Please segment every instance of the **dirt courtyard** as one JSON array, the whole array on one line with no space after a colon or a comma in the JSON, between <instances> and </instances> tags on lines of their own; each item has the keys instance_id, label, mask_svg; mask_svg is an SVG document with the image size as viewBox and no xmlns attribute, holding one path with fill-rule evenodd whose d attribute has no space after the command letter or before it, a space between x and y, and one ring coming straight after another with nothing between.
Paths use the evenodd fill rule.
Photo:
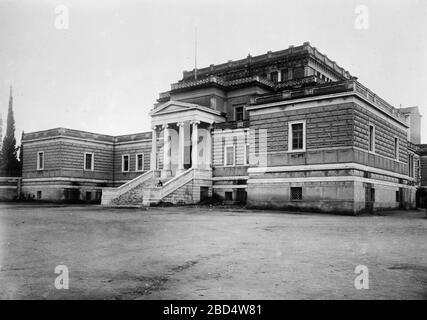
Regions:
<instances>
[{"instance_id":1,"label":"dirt courtyard","mask_svg":"<svg viewBox=\"0 0 427 320\"><path fill-rule=\"evenodd\" d=\"M427 299L427 222L424 211L410 211L392 212L379 216L360 216L356 217L315 214L286 213L277 211L248 210L238 208L180 207L137 209L114 209L95 206L29 205L23 204L0 204L0 299ZM369 273L369 289L355 289L355 268L359 265L367 266ZM69 289L55 289L55 267L59 265L65 265L69 273Z\"/></svg>"}]
</instances>

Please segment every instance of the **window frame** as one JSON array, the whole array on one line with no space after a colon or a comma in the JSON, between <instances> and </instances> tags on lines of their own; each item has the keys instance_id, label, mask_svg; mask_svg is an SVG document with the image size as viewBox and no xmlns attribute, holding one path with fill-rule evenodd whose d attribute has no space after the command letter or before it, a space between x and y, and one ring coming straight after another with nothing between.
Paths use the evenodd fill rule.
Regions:
<instances>
[{"instance_id":1,"label":"window frame","mask_svg":"<svg viewBox=\"0 0 427 320\"><path fill-rule=\"evenodd\" d=\"M238 105L234 106L234 120L237 121L244 121L245 119L245 106L243 105ZM237 119L237 109L240 109L238 108L242 108L242 117L241 119Z\"/></svg>"},{"instance_id":2,"label":"window frame","mask_svg":"<svg viewBox=\"0 0 427 320\"><path fill-rule=\"evenodd\" d=\"M135 156L135 170L136 172L140 172L144 171L144 162L145 158L144 153L137 153ZM140 169L138 169L138 156L142 156L142 168Z\"/></svg>"},{"instance_id":3,"label":"window frame","mask_svg":"<svg viewBox=\"0 0 427 320\"><path fill-rule=\"evenodd\" d=\"M414 158L414 154L409 153L408 156L408 176L411 178L415 178L415 171Z\"/></svg>"},{"instance_id":4,"label":"window frame","mask_svg":"<svg viewBox=\"0 0 427 320\"><path fill-rule=\"evenodd\" d=\"M84 162L83 167L84 171L94 171L94 153L92 152L84 152ZM89 153L92 156L91 161L91 168L89 169L86 168L86 158Z\"/></svg>"},{"instance_id":5,"label":"window frame","mask_svg":"<svg viewBox=\"0 0 427 320\"><path fill-rule=\"evenodd\" d=\"M232 145L225 145L224 148L224 166L228 167L232 167L235 166L236 154L235 149L236 149L234 144ZM227 148L229 148L232 147L233 149L233 159L232 164L227 164L228 160L227 152Z\"/></svg>"},{"instance_id":6,"label":"window frame","mask_svg":"<svg viewBox=\"0 0 427 320\"><path fill-rule=\"evenodd\" d=\"M250 163L250 144L248 143L246 143L244 147L244 165L249 165Z\"/></svg>"},{"instance_id":7,"label":"window frame","mask_svg":"<svg viewBox=\"0 0 427 320\"><path fill-rule=\"evenodd\" d=\"M290 201L293 202L298 202L303 201L303 188L300 186L293 186L295 187L290 187ZM296 189L300 189L301 190L300 195L301 195L300 199L294 199L292 195L294 190Z\"/></svg>"},{"instance_id":8,"label":"window frame","mask_svg":"<svg viewBox=\"0 0 427 320\"><path fill-rule=\"evenodd\" d=\"M288 124L288 152L306 152L306 120L297 120L293 121L289 121ZM303 126L303 145L302 149L293 149L292 142L293 139L292 126L296 124L302 124Z\"/></svg>"},{"instance_id":9,"label":"window frame","mask_svg":"<svg viewBox=\"0 0 427 320\"><path fill-rule=\"evenodd\" d=\"M45 158L44 151L37 151L37 171L41 171L44 170L44 166ZM42 154L42 163L40 163L40 154Z\"/></svg>"},{"instance_id":10,"label":"window frame","mask_svg":"<svg viewBox=\"0 0 427 320\"><path fill-rule=\"evenodd\" d=\"M368 151L374 153L375 153L376 145L375 141L376 133L376 128L374 124L370 123L369 122L368 135ZM372 132L372 136L371 133L371 127L373 128ZM372 140L372 149L371 146L371 138Z\"/></svg>"},{"instance_id":11,"label":"window frame","mask_svg":"<svg viewBox=\"0 0 427 320\"><path fill-rule=\"evenodd\" d=\"M122 172L129 172L130 170L130 155L128 154L122 154L121 171ZM124 170L124 160L126 156L127 158L127 163L128 167L127 170Z\"/></svg>"},{"instance_id":12,"label":"window frame","mask_svg":"<svg viewBox=\"0 0 427 320\"><path fill-rule=\"evenodd\" d=\"M396 136L394 136L394 159L398 161L399 161L399 138Z\"/></svg>"}]
</instances>

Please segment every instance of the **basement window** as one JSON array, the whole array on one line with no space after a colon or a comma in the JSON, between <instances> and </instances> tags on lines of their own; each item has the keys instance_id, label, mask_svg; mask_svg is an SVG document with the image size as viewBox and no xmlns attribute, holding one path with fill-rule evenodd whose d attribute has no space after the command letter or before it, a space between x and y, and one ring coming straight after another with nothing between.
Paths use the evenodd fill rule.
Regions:
<instances>
[{"instance_id":1,"label":"basement window","mask_svg":"<svg viewBox=\"0 0 427 320\"><path fill-rule=\"evenodd\" d=\"M303 199L302 196L302 187L291 187L291 201L301 201Z\"/></svg>"}]
</instances>

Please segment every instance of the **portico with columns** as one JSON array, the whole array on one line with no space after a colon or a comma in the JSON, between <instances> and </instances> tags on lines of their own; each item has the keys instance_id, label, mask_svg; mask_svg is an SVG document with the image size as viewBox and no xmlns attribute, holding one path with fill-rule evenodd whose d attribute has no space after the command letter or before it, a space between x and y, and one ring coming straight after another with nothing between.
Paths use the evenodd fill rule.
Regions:
<instances>
[{"instance_id":1,"label":"portico with columns","mask_svg":"<svg viewBox=\"0 0 427 320\"><path fill-rule=\"evenodd\" d=\"M211 131L213 123L224 122L225 118L221 114L221 112L195 104L187 103L179 101L170 101L156 108L150 114L152 118L152 146L150 166L152 170L161 170L161 179L165 179L176 176L191 168L194 169L210 171L212 162L212 144Z\"/></svg>"}]
</instances>

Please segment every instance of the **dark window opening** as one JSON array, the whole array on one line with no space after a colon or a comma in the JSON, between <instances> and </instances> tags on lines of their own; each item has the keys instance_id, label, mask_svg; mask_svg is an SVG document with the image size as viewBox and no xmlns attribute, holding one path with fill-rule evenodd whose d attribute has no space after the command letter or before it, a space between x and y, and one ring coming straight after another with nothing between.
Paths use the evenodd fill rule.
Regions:
<instances>
[{"instance_id":1,"label":"dark window opening","mask_svg":"<svg viewBox=\"0 0 427 320\"><path fill-rule=\"evenodd\" d=\"M138 154L137 157L137 171L143 171L143 156L142 154Z\"/></svg>"},{"instance_id":2,"label":"dark window opening","mask_svg":"<svg viewBox=\"0 0 427 320\"><path fill-rule=\"evenodd\" d=\"M394 158L398 160L399 156L398 140L397 136L396 138L395 136L394 143Z\"/></svg>"},{"instance_id":3,"label":"dark window opening","mask_svg":"<svg viewBox=\"0 0 427 320\"><path fill-rule=\"evenodd\" d=\"M414 173L413 164L414 164L413 155L409 155L408 158L408 172L409 170L408 174L410 177L414 177Z\"/></svg>"},{"instance_id":4,"label":"dark window opening","mask_svg":"<svg viewBox=\"0 0 427 320\"><path fill-rule=\"evenodd\" d=\"M129 171L129 156L125 155L127 156L123 156L123 164L122 171Z\"/></svg>"},{"instance_id":5,"label":"dark window opening","mask_svg":"<svg viewBox=\"0 0 427 320\"><path fill-rule=\"evenodd\" d=\"M238 121L243 121L244 119L244 110L243 106L240 106L235 108L235 120Z\"/></svg>"},{"instance_id":6,"label":"dark window opening","mask_svg":"<svg viewBox=\"0 0 427 320\"><path fill-rule=\"evenodd\" d=\"M37 200L41 200L42 198L42 191L37 191Z\"/></svg>"},{"instance_id":7,"label":"dark window opening","mask_svg":"<svg viewBox=\"0 0 427 320\"><path fill-rule=\"evenodd\" d=\"M271 71L270 77L272 82L277 83L278 81L278 72L276 71L272 72Z\"/></svg>"},{"instance_id":8,"label":"dark window opening","mask_svg":"<svg viewBox=\"0 0 427 320\"><path fill-rule=\"evenodd\" d=\"M93 155L90 153L86 153L85 156L85 170L92 170L93 168L92 163L93 165Z\"/></svg>"},{"instance_id":9,"label":"dark window opening","mask_svg":"<svg viewBox=\"0 0 427 320\"><path fill-rule=\"evenodd\" d=\"M291 201L298 201L302 200L302 187L291 187Z\"/></svg>"},{"instance_id":10,"label":"dark window opening","mask_svg":"<svg viewBox=\"0 0 427 320\"><path fill-rule=\"evenodd\" d=\"M375 133L374 126L370 125L369 128L369 151L374 151L374 145Z\"/></svg>"},{"instance_id":11,"label":"dark window opening","mask_svg":"<svg viewBox=\"0 0 427 320\"><path fill-rule=\"evenodd\" d=\"M396 196L395 194L396 198L395 201L398 202L400 202L400 192L398 191L396 191Z\"/></svg>"},{"instance_id":12,"label":"dark window opening","mask_svg":"<svg viewBox=\"0 0 427 320\"><path fill-rule=\"evenodd\" d=\"M86 192L85 196L86 200L86 201L90 201L91 199L91 192Z\"/></svg>"}]
</instances>

